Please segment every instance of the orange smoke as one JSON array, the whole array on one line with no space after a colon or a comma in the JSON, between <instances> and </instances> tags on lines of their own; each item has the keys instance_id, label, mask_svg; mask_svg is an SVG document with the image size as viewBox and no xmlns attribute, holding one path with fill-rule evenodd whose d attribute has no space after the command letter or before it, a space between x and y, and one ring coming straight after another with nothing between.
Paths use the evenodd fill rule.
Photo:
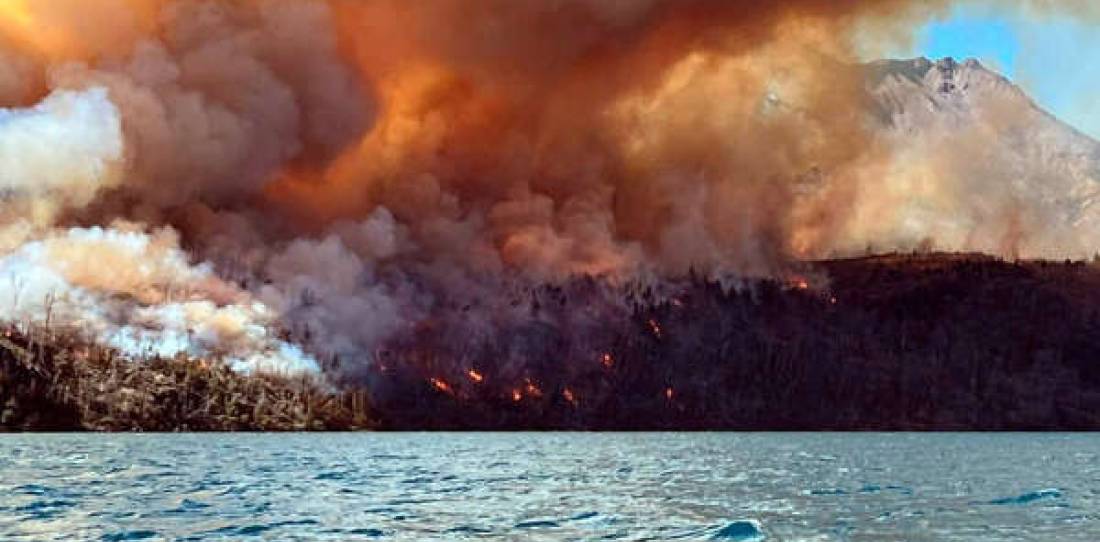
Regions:
<instances>
[{"instance_id":1,"label":"orange smoke","mask_svg":"<svg viewBox=\"0 0 1100 542\"><path fill-rule=\"evenodd\" d=\"M241 207L283 225L283 237L327 232L337 221L359 221L382 206L407 228L410 240L433 258L476 260L477 269L512 268L539 279L579 273L620 276L645 268L674 273L690 268L770 274L785 258L815 256L837 233L859 176L878 160L877 150L861 123L863 90L851 40L857 28L890 26L936 8L908 0L870 2L709 0L569 0L551 3L505 0L411 3L398 0L181 1L155 0L0 0L0 34L45 65L79 62L48 74L52 85L106 85L124 112L131 172L119 199L89 213L119 212L173 225L202 238L211 225L206 213ZM466 230L460 243L450 237L456 229Z\"/></svg>"},{"instance_id":2,"label":"orange smoke","mask_svg":"<svg viewBox=\"0 0 1100 542\"><path fill-rule=\"evenodd\" d=\"M503 264L545 276L619 273L656 260L659 268L681 271L690 266L762 272L788 254L803 256L827 242L843 212L836 204L850 196L851 169L864 167L871 145L857 117L863 97L858 74L843 62L851 58L851 31L860 21L901 17L929 7L910 2L835 2L811 0L776 3L701 0L610 3L580 0L555 3L492 1L471 5L453 0L420 4L383 0L368 2L333 0L341 46L373 90L380 114L368 132L331 164L282 171L264 194L301 224L317 229L336 220L357 218L383 205L421 236L432 223L477 219ZM834 176L804 196L799 193L816 170Z\"/></svg>"},{"instance_id":3,"label":"orange smoke","mask_svg":"<svg viewBox=\"0 0 1100 542\"><path fill-rule=\"evenodd\" d=\"M138 39L155 31L157 14L167 2L163 0L99 0L92 2L77 0L1 0L0 5L0 33L23 48L50 61L91 60L101 55L126 53Z\"/></svg>"}]
</instances>

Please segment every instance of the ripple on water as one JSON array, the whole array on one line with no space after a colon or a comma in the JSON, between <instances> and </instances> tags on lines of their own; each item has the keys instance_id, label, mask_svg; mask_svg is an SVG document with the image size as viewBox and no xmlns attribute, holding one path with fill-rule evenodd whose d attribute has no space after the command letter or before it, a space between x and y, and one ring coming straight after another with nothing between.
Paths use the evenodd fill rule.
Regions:
<instances>
[{"instance_id":1,"label":"ripple on water","mask_svg":"<svg viewBox=\"0 0 1100 542\"><path fill-rule=\"evenodd\" d=\"M536 529L557 528L561 526L556 520L536 519L534 520L526 520L515 524L515 528L520 529Z\"/></svg>"},{"instance_id":2,"label":"ripple on water","mask_svg":"<svg viewBox=\"0 0 1100 542\"><path fill-rule=\"evenodd\" d=\"M99 539L105 542L119 542L135 540L148 540L158 537L158 533L150 530L133 530L114 533L110 533L103 536Z\"/></svg>"},{"instance_id":3,"label":"ripple on water","mask_svg":"<svg viewBox=\"0 0 1100 542\"><path fill-rule=\"evenodd\" d=\"M807 494L813 496L844 496L849 494L846 490L839 488L824 488L822 489L812 489L807 491Z\"/></svg>"},{"instance_id":4,"label":"ripple on water","mask_svg":"<svg viewBox=\"0 0 1100 542\"><path fill-rule=\"evenodd\" d=\"M730 523L716 531L712 538L716 540L729 540L741 542L752 542L765 540L765 535L760 523L755 520L739 520Z\"/></svg>"},{"instance_id":5,"label":"ripple on water","mask_svg":"<svg viewBox=\"0 0 1100 542\"><path fill-rule=\"evenodd\" d=\"M19 506L13 509L16 513L24 514L27 519L41 520L54 518L63 514L69 509L75 507L77 503L74 501L62 499L40 499L25 505Z\"/></svg>"},{"instance_id":6,"label":"ripple on water","mask_svg":"<svg viewBox=\"0 0 1100 542\"><path fill-rule=\"evenodd\" d=\"M312 519L304 519L302 520L294 520L280 521L262 524L255 524L239 526L232 526L224 527L215 531L211 534L235 536L258 536L272 530L288 527L305 526L312 526L319 525L319 521Z\"/></svg>"},{"instance_id":7,"label":"ripple on water","mask_svg":"<svg viewBox=\"0 0 1100 542\"><path fill-rule=\"evenodd\" d=\"M193 514L200 510L209 509L210 505L202 502L186 498L184 498L177 507L165 511L164 514L169 515L184 515Z\"/></svg>"},{"instance_id":8,"label":"ripple on water","mask_svg":"<svg viewBox=\"0 0 1100 542\"><path fill-rule=\"evenodd\" d=\"M12 488L12 492L18 494L34 496L58 495L57 490L49 487L37 484L24 484Z\"/></svg>"},{"instance_id":9,"label":"ripple on water","mask_svg":"<svg viewBox=\"0 0 1100 542\"><path fill-rule=\"evenodd\" d=\"M1016 496L994 499L988 502L988 504L997 505L1027 505L1038 501L1055 500L1062 498L1062 493L1059 489L1050 488L1029 492Z\"/></svg>"},{"instance_id":10,"label":"ripple on water","mask_svg":"<svg viewBox=\"0 0 1100 542\"><path fill-rule=\"evenodd\" d=\"M15 436L0 444L0 456L11 458L6 468L0 459L0 541L74 540L101 541L156 540L207 542L230 540L365 541L382 540L661 540L757 542L780 540L934 540L946 542L1040 540L1095 542L1100 539L1099 464L1092 464L1100 435L991 437L978 435L748 435L736 434L578 435L477 435L478 447L467 447L470 435L284 435L131 435ZM85 462L69 463L65 449L90 450ZM826 454L840 458L832 464L815 460ZM805 459L790 450L813 450Z\"/></svg>"},{"instance_id":11,"label":"ripple on water","mask_svg":"<svg viewBox=\"0 0 1100 542\"><path fill-rule=\"evenodd\" d=\"M475 526L464 525L452 528L445 531L445 534L462 535L471 535L473 536L489 534L493 532L492 529Z\"/></svg>"},{"instance_id":12,"label":"ripple on water","mask_svg":"<svg viewBox=\"0 0 1100 542\"><path fill-rule=\"evenodd\" d=\"M380 538L385 536L385 532L379 529L371 528L356 528L343 531L343 534L376 538Z\"/></svg>"}]
</instances>

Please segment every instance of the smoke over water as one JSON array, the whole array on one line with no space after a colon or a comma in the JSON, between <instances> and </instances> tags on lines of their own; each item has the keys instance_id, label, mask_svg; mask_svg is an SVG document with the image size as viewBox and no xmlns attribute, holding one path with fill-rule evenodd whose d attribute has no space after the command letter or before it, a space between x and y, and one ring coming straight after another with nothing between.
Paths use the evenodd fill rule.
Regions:
<instances>
[{"instance_id":1,"label":"smoke over water","mask_svg":"<svg viewBox=\"0 0 1100 542\"><path fill-rule=\"evenodd\" d=\"M881 222L883 202L866 195L896 165L894 149L869 127L865 73L855 61L854 32L886 35L938 9L923 1L511 0L409 2L394 0L0 0L0 172L4 201L0 218L0 307L16 321L71 326L132 355L222 355L244 369L313 370L340 365L338 374L355 376L383 356L388 347L431 335L433 344L488 339L516 326L555 325L598 338L598 322L627 317L628 308L609 290L631 280L652 282L694 271L716 276L771 276L791 270L800 260L849 251L868 207ZM538 310L530 289L582 275L603 277L580 295L591 301L589 310ZM874 241L879 248L898 246L890 235Z\"/></svg>"}]
</instances>

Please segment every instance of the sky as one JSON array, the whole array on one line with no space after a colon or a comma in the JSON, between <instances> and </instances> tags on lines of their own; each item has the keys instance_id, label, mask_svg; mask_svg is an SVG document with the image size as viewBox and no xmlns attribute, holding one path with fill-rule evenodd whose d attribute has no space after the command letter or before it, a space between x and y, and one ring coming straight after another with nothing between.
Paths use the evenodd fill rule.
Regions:
<instances>
[{"instance_id":1,"label":"sky","mask_svg":"<svg viewBox=\"0 0 1100 542\"><path fill-rule=\"evenodd\" d=\"M974 57L1007 76L1026 90L1039 104L1062 120L1095 137L1100 138L1100 76L1100 29L1086 21L1078 21L1063 15L1042 15L1005 7L1007 3L958 6L939 20L930 21L919 30L914 40L904 48L892 52L891 56L902 57L926 56L932 58L951 56L959 60Z\"/></svg>"}]
</instances>

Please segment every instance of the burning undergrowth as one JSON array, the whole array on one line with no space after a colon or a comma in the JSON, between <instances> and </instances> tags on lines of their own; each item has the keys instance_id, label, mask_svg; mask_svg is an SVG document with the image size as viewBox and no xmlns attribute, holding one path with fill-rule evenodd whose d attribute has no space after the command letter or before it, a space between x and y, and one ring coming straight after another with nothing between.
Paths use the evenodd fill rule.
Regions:
<instances>
[{"instance_id":1,"label":"burning undergrowth","mask_svg":"<svg viewBox=\"0 0 1100 542\"><path fill-rule=\"evenodd\" d=\"M1094 339L1100 331L1100 268L1082 263L1013 262L972 254L914 254L819 262L813 267L833 278L825 287L811 286L800 276L723 284L698 275L662 282L660 288L636 284L613 288L595 279L579 279L564 286L533 289L514 306L532 315L498 334L481 336L462 316L465 307L456 307L446 320L417 329L407 340L391 343L371 368L372 396L382 427L477 429L846 429L1086 429L1100 425L1100 368Z\"/></svg>"}]
</instances>

